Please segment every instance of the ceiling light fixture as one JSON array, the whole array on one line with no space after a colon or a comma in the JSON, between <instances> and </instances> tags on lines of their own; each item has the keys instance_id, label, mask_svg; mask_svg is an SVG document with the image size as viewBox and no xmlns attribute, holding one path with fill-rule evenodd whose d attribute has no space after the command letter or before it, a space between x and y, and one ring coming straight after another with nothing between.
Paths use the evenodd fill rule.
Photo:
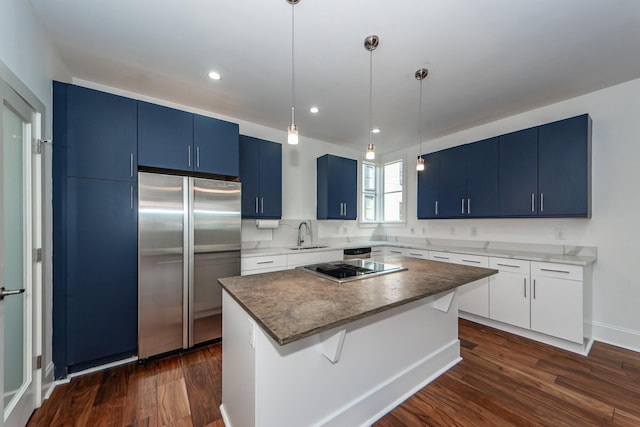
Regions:
<instances>
[{"instance_id":1,"label":"ceiling light fixture","mask_svg":"<svg viewBox=\"0 0 640 427\"><path fill-rule=\"evenodd\" d=\"M379 37L376 35L371 35L366 37L364 41L364 46L366 50L370 52L370 69L369 102L369 144L368 144L365 158L368 160L375 160L375 147L372 142L372 133L374 133L373 124L373 111L372 90L373 70L372 61L373 51L378 47L379 41Z\"/></svg>"},{"instance_id":2,"label":"ceiling light fixture","mask_svg":"<svg viewBox=\"0 0 640 427\"><path fill-rule=\"evenodd\" d=\"M221 78L221 77L219 73L215 71L212 71L208 73L209 78L211 78L213 80L220 80Z\"/></svg>"},{"instance_id":3,"label":"ceiling light fixture","mask_svg":"<svg viewBox=\"0 0 640 427\"><path fill-rule=\"evenodd\" d=\"M381 132L382 131L378 128L374 128L370 131L374 134L377 134Z\"/></svg>"},{"instance_id":4,"label":"ceiling light fixture","mask_svg":"<svg viewBox=\"0 0 640 427\"><path fill-rule=\"evenodd\" d=\"M299 3L300 0L285 0L292 5L291 26L292 35L291 40L291 92L292 96L291 109L291 124L288 128L287 137L287 143L293 145L297 145L299 140L298 133L298 128L295 124L295 112L294 108L295 102L295 85L294 52L294 23L295 25L294 16L294 9L295 5Z\"/></svg>"},{"instance_id":5,"label":"ceiling light fixture","mask_svg":"<svg viewBox=\"0 0 640 427\"><path fill-rule=\"evenodd\" d=\"M314 114L318 113L319 112L319 108L314 106L310 108L310 112Z\"/></svg>"},{"instance_id":6,"label":"ceiling light fixture","mask_svg":"<svg viewBox=\"0 0 640 427\"><path fill-rule=\"evenodd\" d=\"M425 164L424 159L422 156L422 138L421 131L422 109L422 87L423 79L427 77L428 73L428 69L424 68L420 68L415 73L415 78L419 81L420 85L419 102L418 127L419 143L419 149L420 151L417 159L416 170L419 171L423 171L425 168Z\"/></svg>"}]
</instances>

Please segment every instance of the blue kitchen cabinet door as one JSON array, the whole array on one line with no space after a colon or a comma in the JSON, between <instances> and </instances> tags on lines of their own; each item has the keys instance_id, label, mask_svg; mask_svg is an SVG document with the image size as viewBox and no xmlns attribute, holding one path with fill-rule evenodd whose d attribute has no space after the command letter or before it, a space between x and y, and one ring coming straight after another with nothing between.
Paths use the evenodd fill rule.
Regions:
<instances>
[{"instance_id":1,"label":"blue kitchen cabinet door","mask_svg":"<svg viewBox=\"0 0 640 427\"><path fill-rule=\"evenodd\" d=\"M460 146L440 151L440 167L439 206L439 217L444 218L458 218L465 217L467 204L466 197L466 146Z\"/></svg>"},{"instance_id":2,"label":"blue kitchen cabinet door","mask_svg":"<svg viewBox=\"0 0 640 427\"><path fill-rule=\"evenodd\" d=\"M57 123L64 128L63 139L55 142L65 147L67 162L66 176L129 181L136 181L137 172L137 102L131 99L77 86L54 82L56 97L66 97L66 113L58 110L65 107L65 100L56 102L56 116L66 114L66 123Z\"/></svg>"},{"instance_id":3,"label":"blue kitchen cabinet door","mask_svg":"<svg viewBox=\"0 0 640 427\"><path fill-rule=\"evenodd\" d=\"M439 203L440 153L438 152L427 154L422 156L425 164L425 170L417 172L417 215L418 219L433 219L438 218L439 212Z\"/></svg>"},{"instance_id":4,"label":"blue kitchen cabinet door","mask_svg":"<svg viewBox=\"0 0 640 427\"><path fill-rule=\"evenodd\" d=\"M192 171L194 162L193 137L193 114L186 112L162 106L139 101L138 106L138 165L167 169L186 171Z\"/></svg>"},{"instance_id":5,"label":"blue kitchen cabinet door","mask_svg":"<svg viewBox=\"0 0 640 427\"><path fill-rule=\"evenodd\" d=\"M500 136L499 151L499 206L500 217L519 217L536 216L538 211L537 193L538 189L538 126Z\"/></svg>"},{"instance_id":6,"label":"blue kitchen cabinet door","mask_svg":"<svg viewBox=\"0 0 640 427\"><path fill-rule=\"evenodd\" d=\"M466 216L480 218L495 217L499 215L499 138L495 137L466 145L466 192L467 203Z\"/></svg>"},{"instance_id":7,"label":"blue kitchen cabinet door","mask_svg":"<svg viewBox=\"0 0 640 427\"><path fill-rule=\"evenodd\" d=\"M357 218L357 162L358 161L328 154L317 158L317 219L348 219L353 220Z\"/></svg>"},{"instance_id":8,"label":"blue kitchen cabinet door","mask_svg":"<svg viewBox=\"0 0 640 427\"><path fill-rule=\"evenodd\" d=\"M239 176L239 128L238 124L199 115L193 115L193 170L199 172L210 173L231 176Z\"/></svg>"},{"instance_id":9,"label":"blue kitchen cabinet door","mask_svg":"<svg viewBox=\"0 0 640 427\"><path fill-rule=\"evenodd\" d=\"M242 184L242 218L280 219L282 215L282 148L281 144L252 137L240 135L239 142L240 164L240 180Z\"/></svg>"},{"instance_id":10,"label":"blue kitchen cabinet door","mask_svg":"<svg viewBox=\"0 0 640 427\"><path fill-rule=\"evenodd\" d=\"M67 181L67 214L66 347L66 366L89 366L93 360L97 365L115 356L127 356L136 354L137 350L137 189L134 183L69 177Z\"/></svg>"},{"instance_id":11,"label":"blue kitchen cabinet door","mask_svg":"<svg viewBox=\"0 0 640 427\"><path fill-rule=\"evenodd\" d=\"M590 199L591 189L591 120L587 114L539 126L538 147L539 164L538 175L538 193L539 207L538 212L540 216L557 217L589 217L591 213L591 203Z\"/></svg>"},{"instance_id":12,"label":"blue kitchen cabinet door","mask_svg":"<svg viewBox=\"0 0 640 427\"><path fill-rule=\"evenodd\" d=\"M266 141L261 141L260 146L260 217L268 219L279 219L282 215L282 145L274 142Z\"/></svg>"}]
</instances>

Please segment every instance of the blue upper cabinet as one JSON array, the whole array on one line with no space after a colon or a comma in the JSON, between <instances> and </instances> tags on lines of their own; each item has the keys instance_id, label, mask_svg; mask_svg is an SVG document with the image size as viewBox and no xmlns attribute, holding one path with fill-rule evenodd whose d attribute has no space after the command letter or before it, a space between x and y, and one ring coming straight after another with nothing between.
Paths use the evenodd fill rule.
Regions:
<instances>
[{"instance_id":1,"label":"blue upper cabinet","mask_svg":"<svg viewBox=\"0 0 640 427\"><path fill-rule=\"evenodd\" d=\"M127 181L136 181L137 172L137 104L135 100L77 86L54 82L54 90L57 98L56 114L62 117L66 112L66 123L56 123L64 129L63 140L55 140L62 145L66 154L66 176Z\"/></svg>"},{"instance_id":2,"label":"blue upper cabinet","mask_svg":"<svg viewBox=\"0 0 640 427\"><path fill-rule=\"evenodd\" d=\"M239 136L237 124L144 102L138 102L138 146L139 164L143 166L183 171L191 171L232 176L239 176Z\"/></svg>"},{"instance_id":3,"label":"blue upper cabinet","mask_svg":"<svg viewBox=\"0 0 640 427\"><path fill-rule=\"evenodd\" d=\"M494 217L498 215L499 203L498 183L499 151L499 141L497 137L444 150L440 152L438 218Z\"/></svg>"},{"instance_id":4,"label":"blue upper cabinet","mask_svg":"<svg viewBox=\"0 0 640 427\"><path fill-rule=\"evenodd\" d=\"M502 216L511 217L523 216L528 217L589 217L591 213L591 120L587 114L500 136L500 212Z\"/></svg>"},{"instance_id":5,"label":"blue upper cabinet","mask_svg":"<svg viewBox=\"0 0 640 427\"><path fill-rule=\"evenodd\" d=\"M417 201L417 215L418 219L431 219L438 218L439 214L439 199L440 153L436 152L422 156L425 164L425 170L417 172Z\"/></svg>"},{"instance_id":6,"label":"blue upper cabinet","mask_svg":"<svg viewBox=\"0 0 640 427\"><path fill-rule=\"evenodd\" d=\"M194 115L193 122L193 149L194 153L193 164L193 170L199 172L211 173L230 176L239 176L239 128L238 124L199 115Z\"/></svg>"},{"instance_id":7,"label":"blue upper cabinet","mask_svg":"<svg viewBox=\"0 0 640 427\"><path fill-rule=\"evenodd\" d=\"M527 216L537 215L538 163L538 126L500 136L500 158L499 173L500 215L508 217Z\"/></svg>"},{"instance_id":8,"label":"blue upper cabinet","mask_svg":"<svg viewBox=\"0 0 640 427\"><path fill-rule=\"evenodd\" d=\"M327 154L317 158L317 219L342 219L355 220L357 217L357 195L358 191L357 180L357 161L355 160Z\"/></svg>"},{"instance_id":9,"label":"blue upper cabinet","mask_svg":"<svg viewBox=\"0 0 640 427\"><path fill-rule=\"evenodd\" d=\"M193 136L193 114L186 112L144 102L138 102L138 152L140 165L166 169L183 170L193 170L193 154L192 150Z\"/></svg>"},{"instance_id":10,"label":"blue upper cabinet","mask_svg":"<svg viewBox=\"0 0 640 427\"><path fill-rule=\"evenodd\" d=\"M538 146L538 207L539 216L556 217L591 217L591 120L587 114L547 124L539 127Z\"/></svg>"},{"instance_id":11,"label":"blue upper cabinet","mask_svg":"<svg viewBox=\"0 0 640 427\"><path fill-rule=\"evenodd\" d=\"M277 143L247 136L240 135L239 140L240 166L240 180L242 184L242 218L250 218L279 219L282 215L282 145Z\"/></svg>"}]
</instances>

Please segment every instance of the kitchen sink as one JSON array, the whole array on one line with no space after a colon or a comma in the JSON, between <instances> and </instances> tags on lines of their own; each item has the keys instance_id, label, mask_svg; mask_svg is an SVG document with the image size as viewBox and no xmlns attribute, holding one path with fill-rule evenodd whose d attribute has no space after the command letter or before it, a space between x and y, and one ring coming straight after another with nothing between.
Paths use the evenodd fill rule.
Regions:
<instances>
[{"instance_id":1,"label":"kitchen sink","mask_svg":"<svg viewBox=\"0 0 640 427\"><path fill-rule=\"evenodd\" d=\"M290 248L288 249L293 250L299 251L300 250L316 249L325 248L329 246L318 245L314 245L316 246L302 246Z\"/></svg>"}]
</instances>

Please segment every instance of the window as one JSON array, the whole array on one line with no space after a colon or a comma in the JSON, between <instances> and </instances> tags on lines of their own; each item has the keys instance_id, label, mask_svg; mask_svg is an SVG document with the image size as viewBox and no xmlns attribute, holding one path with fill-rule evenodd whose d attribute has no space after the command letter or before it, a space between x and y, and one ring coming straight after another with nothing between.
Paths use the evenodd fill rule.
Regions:
<instances>
[{"instance_id":1,"label":"window","mask_svg":"<svg viewBox=\"0 0 640 427\"><path fill-rule=\"evenodd\" d=\"M373 163L363 162L362 197L362 222L368 223L383 222L405 222L405 205L404 200L405 196L404 179L404 160L396 160L380 166Z\"/></svg>"}]
</instances>

